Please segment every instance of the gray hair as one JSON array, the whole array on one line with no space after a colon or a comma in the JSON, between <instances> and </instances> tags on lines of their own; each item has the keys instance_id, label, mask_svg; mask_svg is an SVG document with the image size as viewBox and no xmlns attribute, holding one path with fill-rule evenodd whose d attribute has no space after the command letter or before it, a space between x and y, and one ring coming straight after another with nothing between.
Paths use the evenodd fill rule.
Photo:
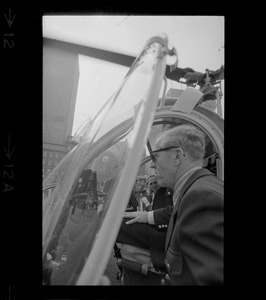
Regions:
<instances>
[{"instance_id":1,"label":"gray hair","mask_svg":"<svg viewBox=\"0 0 266 300\"><path fill-rule=\"evenodd\" d=\"M163 132L157 137L156 142L158 144L162 147L176 146L177 147L183 149L184 152L187 153L192 160L201 160L204 158L205 150L205 136L203 132L196 127L191 125L181 125L174 128L167 130Z\"/></svg>"}]
</instances>

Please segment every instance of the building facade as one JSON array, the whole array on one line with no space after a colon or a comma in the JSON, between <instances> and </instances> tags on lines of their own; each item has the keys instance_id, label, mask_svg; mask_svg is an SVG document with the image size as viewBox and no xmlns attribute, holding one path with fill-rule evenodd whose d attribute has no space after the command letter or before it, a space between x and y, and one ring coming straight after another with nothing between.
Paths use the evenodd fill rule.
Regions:
<instances>
[{"instance_id":1,"label":"building facade","mask_svg":"<svg viewBox=\"0 0 266 300\"><path fill-rule=\"evenodd\" d=\"M79 67L78 54L69 52L60 47L52 40L45 38L43 40L43 177L47 176L60 161L76 144L71 138L72 130L78 85L79 75Z\"/></svg>"}]
</instances>

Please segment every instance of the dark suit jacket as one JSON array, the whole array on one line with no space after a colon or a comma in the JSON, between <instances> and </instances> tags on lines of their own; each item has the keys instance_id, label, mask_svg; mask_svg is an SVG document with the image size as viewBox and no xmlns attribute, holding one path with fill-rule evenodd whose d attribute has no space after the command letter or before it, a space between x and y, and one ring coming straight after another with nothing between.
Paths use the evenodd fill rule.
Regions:
<instances>
[{"instance_id":1,"label":"dark suit jacket","mask_svg":"<svg viewBox=\"0 0 266 300\"><path fill-rule=\"evenodd\" d=\"M160 188L156 193L154 199L153 205L153 209L160 210L160 212L155 219L156 226L143 223L136 223L129 225L124 224L130 219L125 218L123 219L119 233L118 232L117 242L132 245L149 250L150 250L152 260L154 267L165 270L165 266L164 262L165 258L165 244L167 228L165 225L168 225L170 218L168 211L169 209L170 211L173 203L172 200L173 190L165 188ZM166 206L171 208L165 208ZM160 214L165 216L159 216Z\"/></svg>"},{"instance_id":2,"label":"dark suit jacket","mask_svg":"<svg viewBox=\"0 0 266 300\"><path fill-rule=\"evenodd\" d=\"M223 284L223 222L224 218L223 213L223 182L217 178L206 169L202 169L195 172L186 182L176 203L169 224L166 240L166 258L165 262L173 285L219 285Z\"/></svg>"},{"instance_id":3,"label":"dark suit jacket","mask_svg":"<svg viewBox=\"0 0 266 300\"><path fill-rule=\"evenodd\" d=\"M166 234L168 225L173 207L173 201L172 199L173 195L173 191L168 188L160 188L156 193L154 199L152 207L155 225L149 225L149 246L151 257L154 267L159 268L157 269L165 270L164 259L165 261L165 246Z\"/></svg>"},{"instance_id":4,"label":"dark suit jacket","mask_svg":"<svg viewBox=\"0 0 266 300\"><path fill-rule=\"evenodd\" d=\"M137 211L137 208L139 204L133 191L132 190L131 195L129 201L127 210L130 211Z\"/></svg>"}]
</instances>

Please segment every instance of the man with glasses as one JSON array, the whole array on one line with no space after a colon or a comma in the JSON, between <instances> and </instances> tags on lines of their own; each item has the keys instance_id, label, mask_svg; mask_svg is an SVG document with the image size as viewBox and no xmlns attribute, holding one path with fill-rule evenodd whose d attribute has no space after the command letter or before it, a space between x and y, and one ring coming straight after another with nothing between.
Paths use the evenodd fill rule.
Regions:
<instances>
[{"instance_id":1,"label":"man with glasses","mask_svg":"<svg viewBox=\"0 0 266 300\"><path fill-rule=\"evenodd\" d=\"M166 258L165 262L169 276L167 278L172 285L219 285L223 284L223 182L217 178L212 173L207 170L202 168L205 148L205 138L203 133L195 127L190 125L181 125L164 132L156 139L155 145L155 149L151 154L156 175L159 185L164 186L168 186L174 190L173 201L174 206L168 228L167 232L165 248ZM145 217L139 216L140 219ZM141 220L134 220L138 222Z\"/></svg>"}]
</instances>

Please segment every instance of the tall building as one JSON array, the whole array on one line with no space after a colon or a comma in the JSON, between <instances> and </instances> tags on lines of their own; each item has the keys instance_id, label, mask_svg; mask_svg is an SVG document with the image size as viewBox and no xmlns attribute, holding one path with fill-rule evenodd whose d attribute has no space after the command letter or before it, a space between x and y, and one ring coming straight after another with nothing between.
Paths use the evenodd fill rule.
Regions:
<instances>
[{"instance_id":1,"label":"tall building","mask_svg":"<svg viewBox=\"0 0 266 300\"><path fill-rule=\"evenodd\" d=\"M78 85L79 75L79 67L78 54L66 51L52 40L45 38L43 40L43 178L51 172L51 171L59 162L76 144L71 138L72 130Z\"/></svg>"}]
</instances>

